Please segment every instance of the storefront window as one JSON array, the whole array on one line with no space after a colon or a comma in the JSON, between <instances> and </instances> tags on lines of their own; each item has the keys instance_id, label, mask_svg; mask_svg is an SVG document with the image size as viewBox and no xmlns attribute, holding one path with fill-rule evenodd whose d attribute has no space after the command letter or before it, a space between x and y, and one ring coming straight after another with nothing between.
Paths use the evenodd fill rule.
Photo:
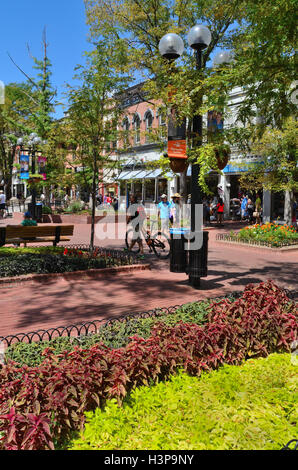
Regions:
<instances>
[{"instance_id":1,"label":"storefront window","mask_svg":"<svg viewBox=\"0 0 298 470\"><path fill-rule=\"evenodd\" d=\"M155 196L155 180L153 179L149 179L145 180L145 198L146 202L154 202Z\"/></svg>"},{"instance_id":2,"label":"storefront window","mask_svg":"<svg viewBox=\"0 0 298 470\"><path fill-rule=\"evenodd\" d=\"M159 199L162 194L168 194L168 180L166 179L159 179L158 184L158 193Z\"/></svg>"}]
</instances>

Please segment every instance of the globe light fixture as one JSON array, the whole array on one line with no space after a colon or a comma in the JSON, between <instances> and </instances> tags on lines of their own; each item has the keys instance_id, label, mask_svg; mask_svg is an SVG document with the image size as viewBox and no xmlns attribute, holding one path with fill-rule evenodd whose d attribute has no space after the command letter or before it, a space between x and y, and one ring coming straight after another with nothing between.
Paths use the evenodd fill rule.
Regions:
<instances>
[{"instance_id":1,"label":"globe light fixture","mask_svg":"<svg viewBox=\"0 0 298 470\"><path fill-rule=\"evenodd\" d=\"M33 143L34 145L38 145L40 144L42 139L39 137L37 136L33 138Z\"/></svg>"},{"instance_id":2,"label":"globe light fixture","mask_svg":"<svg viewBox=\"0 0 298 470\"><path fill-rule=\"evenodd\" d=\"M169 60L173 60L179 58L183 54L184 48L184 44L182 38L178 35L174 33L169 33L164 36L161 39L159 43L159 49L161 56Z\"/></svg>"},{"instance_id":3,"label":"globe light fixture","mask_svg":"<svg viewBox=\"0 0 298 470\"><path fill-rule=\"evenodd\" d=\"M215 56L213 60L213 65L214 67L226 64L232 61L232 53L229 51L219 51Z\"/></svg>"},{"instance_id":4,"label":"globe light fixture","mask_svg":"<svg viewBox=\"0 0 298 470\"><path fill-rule=\"evenodd\" d=\"M196 26L192 27L188 34L187 38L189 46L195 50L200 51L208 47L211 41L212 37L210 30L207 27L203 25L194 25Z\"/></svg>"},{"instance_id":5,"label":"globe light fixture","mask_svg":"<svg viewBox=\"0 0 298 470\"><path fill-rule=\"evenodd\" d=\"M24 141L24 140L22 137L17 139L17 144L18 146L22 146Z\"/></svg>"}]
</instances>

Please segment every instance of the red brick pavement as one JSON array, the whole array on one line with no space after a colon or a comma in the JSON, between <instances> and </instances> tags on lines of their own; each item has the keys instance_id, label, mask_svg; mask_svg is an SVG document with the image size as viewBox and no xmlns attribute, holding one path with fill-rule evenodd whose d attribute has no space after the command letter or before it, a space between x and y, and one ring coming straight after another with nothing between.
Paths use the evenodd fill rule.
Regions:
<instances>
[{"instance_id":1,"label":"red brick pavement","mask_svg":"<svg viewBox=\"0 0 298 470\"><path fill-rule=\"evenodd\" d=\"M273 278L279 285L295 290L297 286L297 276L298 258L297 251L281 252L221 244L215 241L215 236L218 230L230 230L235 224L226 223L223 228L209 230L209 246L208 277L201 280L201 288L197 290L191 287L185 274L169 273L169 261L157 260L153 255L146 255L146 260L151 263L151 271L125 274L111 275L99 280L69 280L62 278L49 281L47 285L37 283L5 286L0 289L0 336L69 325L78 322L97 319L106 319L126 313L144 311L152 308L175 305L209 297L213 297L242 289L248 283L254 283ZM88 243L90 236L90 225L76 225L71 243ZM118 248L123 247L123 242L118 240L97 240L96 245Z\"/></svg>"}]
</instances>

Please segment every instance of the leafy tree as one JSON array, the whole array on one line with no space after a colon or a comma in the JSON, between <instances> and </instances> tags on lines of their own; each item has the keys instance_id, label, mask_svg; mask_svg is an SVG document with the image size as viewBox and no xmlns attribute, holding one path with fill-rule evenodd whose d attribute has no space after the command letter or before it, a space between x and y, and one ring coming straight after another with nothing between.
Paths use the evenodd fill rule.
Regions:
<instances>
[{"instance_id":1,"label":"leafy tree","mask_svg":"<svg viewBox=\"0 0 298 470\"><path fill-rule=\"evenodd\" d=\"M188 146L188 154L189 160L195 162L200 158L200 147L202 142L198 135L192 132L192 124L195 117L212 109L224 112L230 81L225 74L216 74L209 65L212 54L220 47L232 48L234 37L237 33L237 27L242 21L244 13L244 2L237 0L229 2L208 1L158 0L149 0L143 3L136 0L85 0L88 21L93 39L103 37L116 38L121 41L126 52L126 68L137 78L142 77L145 81L144 89L152 101L156 99L158 107L162 106L164 112L170 107L175 107L177 123L185 119L188 123L188 140L194 144ZM186 36L191 27L198 23L204 23L209 27L212 33L212 40L208 48L204 52L202 58L202 68L199 72L196 68L196 59L190 48L186 49L184 54L178 62L179 66L164 60L159 54L159 42L162 36L169 32L176 32L186 41ZM217 169L216 159L211 156L206 165L201 166L201 173L200 184L208 191L204 178L210 169ZM219 144L223 144L226 135L222 134ZM213 143L214 151L218 143ZM174 91L169 96L169 90ZM208 99L203 101L203 96Z\"/></svg>"},{"instance_id":2,"label":"leafy tree","mask_svg":"<svg viewBox=\"0 0 298 470\"><path fill-rule=\"evenodd\" d=\"M286 195L285 200L284 217L287 224L292 224L293 196L293 192L298 190L298 169L297 165L298 129L297 121L292 118L288 118L284 123L282 128L267 127L263 134L252 146L253 151L262 157L262 162L254 168L250 168L248 172L242 175L241 180L241 185L246 186L248 182L253 187L262 185L266 190L277 191L285 191Z\"/></svg>"},{"instance_id":3,"label":"leafy tree","mask_svg":"<svg viewBox=\"0 0 298 470\"><path fill-rule=\"evenodd\" d=\"M293 99L294 91L293 85L296 79L297 61L296 57L297 41L297 4L295 0L247 0L245 7L245 21L239 30L239 34L234 38L235 62L236 67L231 72L231 79L234 85L244 86L247 98L240 108L240 114L245 118L255 115L262 117L263 126L270 124L278 128L282 128L285 119L297 112L297 107Z\"/></svg>"},{"instance_id":4,"label":"leafy tree","mask_svg":"<svg viewBox=\"0 0 298 470\"><path fill-rule=\"evenodd\" d=\"M121 48L113 47L106 40L98 43L95 49L87 55L87 63L85 67L78 67L79 72L77 76L82 82L78 87L69 87L68 99L69 107L67 121L69 128L69 137L74 146L75 163L83 167L85 180L90 189L92 200L92 216L90 248L94 248L94 237L96 197L100 175L105 172L117 167L117 160L110 155L115 154L111 144L118 138L117 128L122 111L120 105L121 92L127 87L128 80L122 68L123 60Z\"/></svg>"},{"instance_id":5,"label":"leafy tree","mask_svg":"<svg viewBox=\"0 0 298 470\"><path fill-rule=\"evenodd\" d=\"M3 105L0 105L0 171L4 184L7 199L11 199L11 189L14 161L17 145L17 139L20 134L24 133L28 133L32 124L31 116L32 104L32 100L33 100L30 86L26 83L11 83L6 86L5 93L5 101Z\"/></svg>"},{"instance_id":6,"label":"leafy tree","mask_svg":"<svg viewBox=\"0 0 298 470\"><path fill-rule=\"evenodd\" d=\"M175 106L178 121L184 119L189 123L188 138L193 144L188 146L189 161L200 163L201 171L198 183L207 191L205 177L211 169L218 170L218 164L215 157L217 151L223 149L226 144L239 148L244 152L250 153L254 142L270 130L272 126L283 131L287 117L296 114L296 105L293 99L293 83L295 79L295 50L297 46L296 11L296 0L258 0L219 2L215 0L148 0L144 2L137 0L85 0L88 22L93 40L102 37L115 38L122 41L122 45L126 52L126 65L128 70L136 72L135 77L145 79L149 96L164 103L164 108ZM178 63L179 67L160 58L158 47L161 37L168 32L177 32L186 41L186 34L192 26L199 23L207 24L212 33L212 40L209 46L203 53L202 62L203 68L199 73L195 66L195 56L188 48ZM234 86L242 86L246 94L246 99L237 108L235 122L224 129L214 141L205 133L202 140L192 132L192 123L198 114L204 115L208 110L216 110L223 113L223 118L228 117L227 97ZM234 57L232 64L214 68L209 66L213 53L219 48L229 49ZM169 100L169 89L176 91ZM257 117L259 121L256 133L255 122Z\"/></svg>"},{"instance_id":7,"label":"leafy tree","mask_svg":"<svg viewBox=\"0 0 298 470\"><path fill-rule=\"evenodd\" d=\"M27 126L20 131L21 122L17 120L14 124L18 134L28 135L33 131L37 133L43 140L47 139L51 140L50 145L43 146L39 148L47 158L47 180L31 187L35 189L45 189L47 203L49 204L50 188L53 183L61 180L61 175L65 174L65 167L61 163L61 159L57 158L56 148L53 147L53 140L54 132L58 131L53 116L56 103L55 99L57 91L53 89L51 82L51 71L52 65L48 56L48 45L46 34L46 29L44 29L42 37L42 48L43 54L41 60L32 55L28 45L28 50L34 64L33 68L36 72L34 77L29 75L10 57L12 61L22 74L27 80L25 85L26 89L22 89L24 104L19 105L26 110L26 122Z\"/></svg>"}]
</instances>

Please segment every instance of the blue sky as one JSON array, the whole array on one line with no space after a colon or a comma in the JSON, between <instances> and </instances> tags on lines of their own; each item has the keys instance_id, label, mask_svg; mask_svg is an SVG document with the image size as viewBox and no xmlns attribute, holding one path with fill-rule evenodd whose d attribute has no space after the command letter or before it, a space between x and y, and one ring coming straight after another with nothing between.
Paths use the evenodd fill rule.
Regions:
<instances>
[{"instance_id":1,"label":"blue sky","mask_svg":"<svg viewBox=\"0 0 298 470\"><path fill-rule=\"evenodd\" d=\"M24 77L11 61L7 54L8 52L17 64L30 76L37 73L31 69L34 64L27 51L27 44L29 44L32 55L42 59L42 34L45 26L47 33L47 41L49 45L48 54L52 64L52 82L58 93L58 99L61 100L65 82L74 83L73 79L75 66L84 63L83 52L91 49L91 45L87 42L88 30L85 20L84 0L1 0L0 13L0 80L5 83L25 81ZM56 116L60 118L63 114L62 107L57 107Z\"/></svg>"}]
</instances>

